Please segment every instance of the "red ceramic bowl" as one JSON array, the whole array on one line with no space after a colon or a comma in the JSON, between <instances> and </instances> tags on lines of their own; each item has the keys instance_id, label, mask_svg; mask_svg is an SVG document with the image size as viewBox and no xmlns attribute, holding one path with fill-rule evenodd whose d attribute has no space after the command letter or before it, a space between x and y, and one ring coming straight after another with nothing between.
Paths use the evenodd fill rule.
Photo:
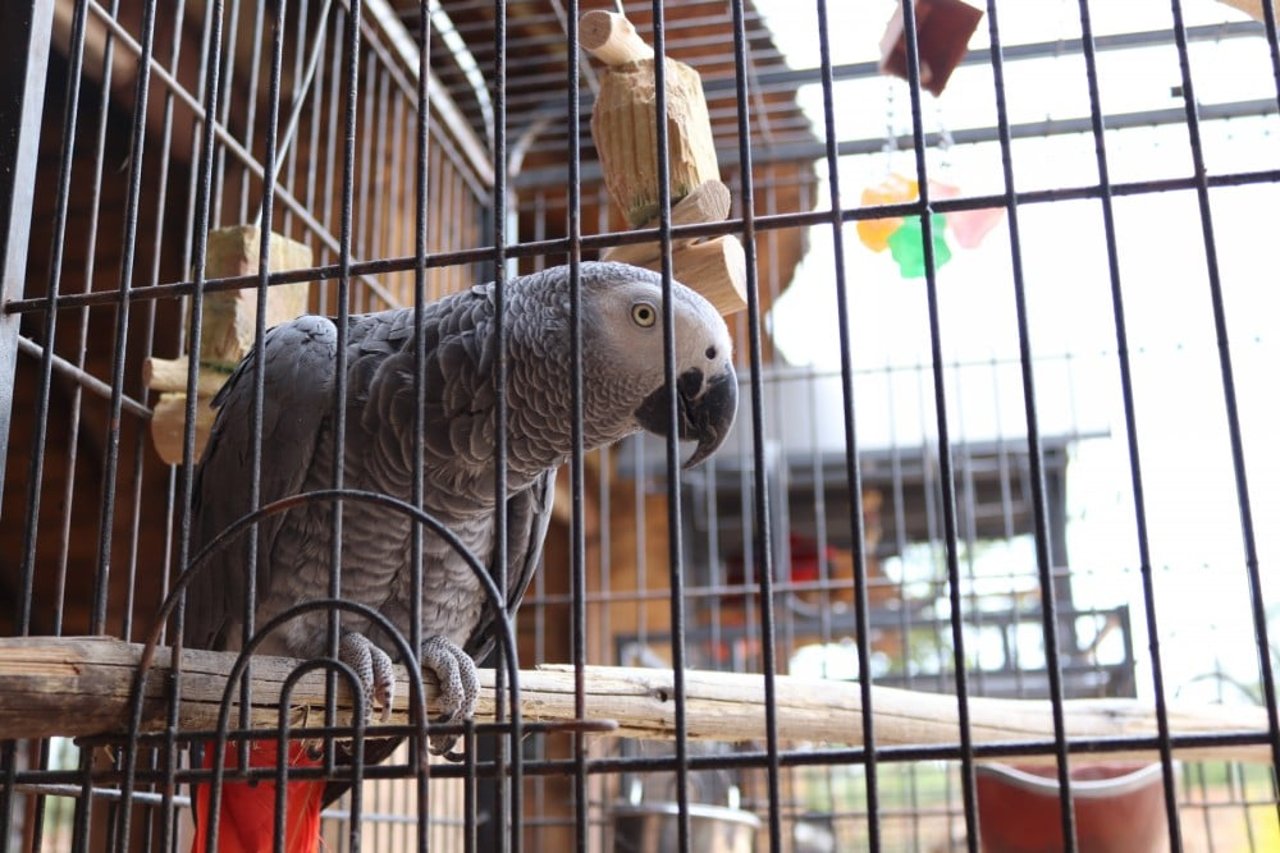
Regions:
<instances>
[{"instance_id":1,"label":"red ceramic bowl","mask_svg":"<svg viewBox=\"0 0 1280 853\"><path fill-rule=\"evenodd\" d=\"M1077 843L1080 853L1151 853L1168 849L1168 831L1160 764L1108 763L1071 767L1071 791L1075 814ZM988 853L1046 853L1063 850L1057 769L1053 766L1013 766L985 763L976 767L976 790L982 849Z\"/></svg>"}]
</instances>

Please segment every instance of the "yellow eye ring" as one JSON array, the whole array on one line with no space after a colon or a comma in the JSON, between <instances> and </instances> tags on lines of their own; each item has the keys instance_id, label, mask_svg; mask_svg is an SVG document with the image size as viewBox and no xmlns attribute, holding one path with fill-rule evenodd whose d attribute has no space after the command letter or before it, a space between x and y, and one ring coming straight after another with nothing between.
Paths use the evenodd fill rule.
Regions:
<instances>
[{"instance_id":1,"label":"yellow eye ring","mask_svg":"<svg viewBox=\"0 0 1280 853\"><path fill-rule=\"evenodd\" d=\"M657 310L651 303L645 302L636 302L631 309L631 315L634 322L639 326L646 328L651 327L656 323L657 317Z\"/></svg>"}]
</instances>

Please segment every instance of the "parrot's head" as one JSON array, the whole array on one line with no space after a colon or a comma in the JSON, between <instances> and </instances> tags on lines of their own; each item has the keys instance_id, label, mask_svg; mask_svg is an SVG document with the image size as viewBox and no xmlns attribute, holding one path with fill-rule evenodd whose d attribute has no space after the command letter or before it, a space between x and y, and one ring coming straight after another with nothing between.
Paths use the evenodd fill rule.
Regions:
<instances>
[{"instance_id":1,"label":"parrot's head","mask_svg":"<svg viewBox=\"0 0 1280 853\"><path fill-rule=\"evenodd\" d=\"M583 263L584 344L590 364L604 366L604 375L586 376L587 385L601 378L613 405L625 405L632 428L666 436L670 424L664 356L662 278L658 273L628 265L612 263ZM737 379L733 366L732 342L724 319L704 297L679 282L672 281L678 438L698 444L683 467L698 465L723 444L737 413Z\"/></svg>"}]
</instances>

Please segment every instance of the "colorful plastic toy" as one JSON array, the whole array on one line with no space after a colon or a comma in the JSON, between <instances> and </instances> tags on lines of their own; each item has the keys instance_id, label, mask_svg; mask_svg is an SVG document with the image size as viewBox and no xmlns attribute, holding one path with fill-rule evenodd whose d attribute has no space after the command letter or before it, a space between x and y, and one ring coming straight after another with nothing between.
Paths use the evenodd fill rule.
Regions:
<instances>
[{"instance_id":1,"label":"colorful plastic toy","mask_svg":"<svg viewBox=\"0 0 1280 853\"><path fill-rule=\"evenodd\" d=\"M984 208L975 210L955 211L947 215L948 224L957 243L965 249L974 249L1000 221L1004 214L1003 208Z\"/></svg>"},{"instance_id":2,"label":"colorful plastic toy","mask_svg":"<svg viewBox=\"0 0 1280 853\"><path fill-rule=\"evenodd\" d=\"M861 196L862 206L868 206L909 202L918 196L918 183L893 172L881 185L864 189ZM869 248L876 252L884 251L888 246L889 237L903 225L903 217L893 217L873 220L860 220L856 227L861 241Z\"/></svg>"},{"instance_id":3,"label":"colorful plastic toy","mask_svg":"<svg viewBox=\"0 0 1280 853\"><path fill-rule=\"evenodd\" d=\"M918 216L904 218L902 225L888 238L888 247L904 278L918 278L926 275L922 218ZM951 259L952 253L944 237L945 217L941 214L935 214L930 218L933 226L932 237L935 269L939 269Z\"/></svg>"},{"instance_id":4,"label":"colorful plastic toy","mask_svg":"<svg viewBox=\"0 0 1280 853\"><path fill-rule=\"evenodd\" d=\"M925 275L922 217L908 216L858 221L856 228L861 242L874 252L889 250L904 278L917 278ZM940 268L952 258L952 251L944 236L948 229L961 248L972 249L979 244L1003 216L1003 208L985 208L976 210L955 211L947 214L935 214L931 217L935 269ZM878 185L864 189L860 198L863 206L906 203L918 198L918 183L894 172ZM959 187L939 181L930 180L929 193L932 200L954 198L961 194Z\"/></svg>"}]
</instances>

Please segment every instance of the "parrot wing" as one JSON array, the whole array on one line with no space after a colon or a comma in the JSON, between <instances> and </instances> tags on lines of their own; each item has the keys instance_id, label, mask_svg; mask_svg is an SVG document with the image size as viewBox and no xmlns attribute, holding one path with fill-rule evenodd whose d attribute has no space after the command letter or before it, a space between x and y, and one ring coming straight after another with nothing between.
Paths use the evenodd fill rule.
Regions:
<instances>
[{"instance_id":1,"label":"parrot wing","mask_svg":"<svg viewBox=\"0 0 1280 853\"><path fill-rule=\"evenodd\" d=\"M313 459L318 438L332 412L337 339L337 328L327 317L305 316L270 329L264 340L264 396L262 414L262 438L264 450L260 474L260 493L263 504L299 492ZM212 402L219 411L194 484L192 556L251 509L246 485L251 479L251 415L256 357L251 352L239 365ZM184 641L196 648L216 649L239 645L239 638L226 635L243 611L246 583L244 573L246 532L211 556L188 587ZM271 587L271 547L285 515L277 514L260 522L257 567L257 595L260 600Z\"/></svg>"},{"instance_id":2,"label":"parrot wing","mask_svg":"<svg viewBox=\"0 0 1280 853\"><path fill-rule=\"evenodd\" d=\"M542 556L543 545L551 517L554 498L556 469L549 469L526 489L508 500L507 524L508 534L508 564L506 584L508 615L514 615L536 571ZM486 602L479 621L463 648L476 662L484 662L497 643L494 608Z\"/></svg>"}]
</instances>

